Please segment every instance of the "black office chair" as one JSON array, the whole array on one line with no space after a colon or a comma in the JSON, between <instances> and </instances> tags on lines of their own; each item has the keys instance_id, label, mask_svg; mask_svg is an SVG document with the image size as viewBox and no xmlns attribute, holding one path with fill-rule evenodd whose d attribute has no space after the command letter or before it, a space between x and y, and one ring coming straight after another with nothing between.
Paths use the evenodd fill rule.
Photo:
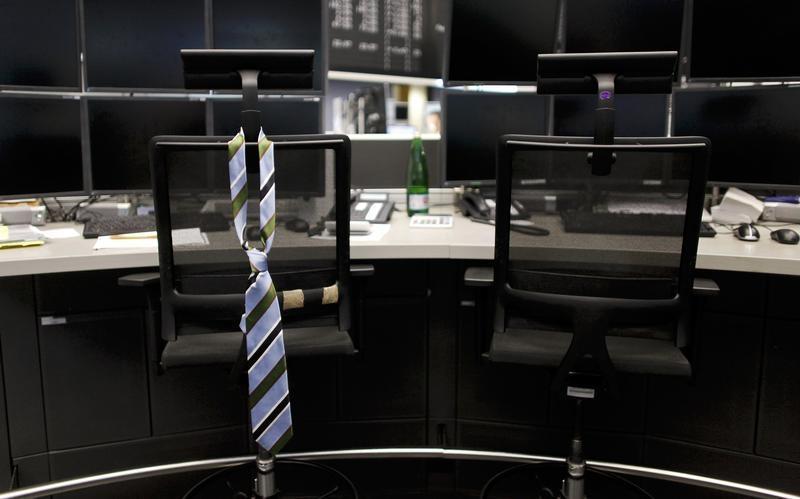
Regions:
<instances>
[{"instance_id":1,"label":"black office chair","mask_svg":"<svg viewBox=\"0 0 800 499\"><path fill-rule=\"evenodd\" d=\"M160 281L160 312L160 338L163 344L159 358L161 368L218 364L232 366L243 354L243 335L237 325L242 313L249 272L248 262L233 232L227 165L227 137L161 136L151 140L151 158L159 247L159 275L138 275L121 278L121 285L145 285ZM271 136L276 148L277 231L270 255L270 272L278 290L283 313L284 335L288 356L348 355L357 352L351 337L352 296L351 273L370 274L370 267L351 269L349 255L349 143L347 136L331 135ZM250 218L255 228L252 235L257 240L258 180L250 181ZM335 235L308 236L334 212L337 229ZM323 305L312 297L334 285L339 298L336 304ZM297 300L285 300L284 295L291 290L304 293L306 306L297 309Z\"/></svg>"},{"instance_id":2,"label":"black office chair","mask_svg":"<svg viewBox=\"0 0 800 499\"><path fill-rule=\"evenodd\" d=\"M570 498L582 498L584 469L581 428L581 401L607 394L618 395L616 371L689 377L692 371L686 348L689 344L694 267L704 197L709 144L705 138L616 139L616 145L595 146L590 138L505 136L500 139L498 154L496 243L493 274L470 268L465 278L469 285L492 285L495 296L493 327L487 358L494 362L508 362L555 368L552 389L576 401L575 435L568 460L569 475L564 494ZM517 231L509 216L512 198L527 207L534 224L550 231L543 237ZM610 174L593 174L588 156L599 150L615 155Z\"/></svg>"}]
</instances>

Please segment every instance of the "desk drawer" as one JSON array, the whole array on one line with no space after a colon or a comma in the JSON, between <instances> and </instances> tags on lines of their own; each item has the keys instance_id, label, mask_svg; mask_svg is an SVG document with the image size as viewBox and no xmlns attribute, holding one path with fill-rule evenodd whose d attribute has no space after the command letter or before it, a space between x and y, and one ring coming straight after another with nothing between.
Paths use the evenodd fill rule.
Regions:
<instances>
[{"instance_id":1,"label":"desk drawer","mask_svg":"<svg viewBox=\"0 0 800 499\"><path fill-rule=\"evenodd\" d=\"M88 314L41 318L39 329L42 387L45 408L48 448L53 450L146 437L150 432L150 415L145 364L143 320L140 313L131 312Z\"/></svg>"}]
</instances>

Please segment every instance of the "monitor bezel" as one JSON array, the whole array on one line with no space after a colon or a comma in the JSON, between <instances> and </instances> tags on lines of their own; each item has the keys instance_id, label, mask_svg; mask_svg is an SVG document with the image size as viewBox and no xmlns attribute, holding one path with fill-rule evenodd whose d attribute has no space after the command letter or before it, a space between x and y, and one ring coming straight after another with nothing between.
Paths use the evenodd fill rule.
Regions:
<instances>
[{"instance_id":1,"label":"monitor bezel","mask_svg":"<svg viewBox=\"0 0 800 499\"><path fill-rule=\"evenodd\" d=\"M445 89L442 93L441 107L443 116L439 157L440 163L439 169L443 187L471 187L475 188L496 186L496 177L489 179L475 179L453 180L449 179L447 175L448 168L447 161L447 126L448 116L447 109L448 95L509 95L504 93L500 93L462 90L456 89ZM553 106L553 99L547 96L540 96L544 101L544 117L543 122L545 131L550 130L550 125L552 118L551 110ZM539 95L532 92L531 95Z\"/></svg>"},{"instance_id":2,"label":"monitor bezel","mask_svg":"<svg viewBox=\"0 0 800 499\"><path fill-rule=\"evenodd\" d=\"M712 167L714 142L711 142L712 152L709 162L709 168L707 185L713 187L720 187L724 188L735 187L745 189L760 190L800 191L800 182L797 184L787 184L764 182L747 182L716 180L712 179ZM759 86L726 87L717 86L711 87L702 87L674 88L673 97L677 95L699 92L723 93L730 92L761 90ZM672 108L672 116L669 133L674 136L677 112L677 105L673 99ZM786 87L796 89L800 93L800 85L771 85L766 87L767 91Z\"/></svg>"},{"instance_id":3,"label":"monitor bezel","mask_svg":"<svg viewBox=\"0 0 800 499\"><path fill-rule=\"evenodd\" d=\"M452 41L454 1L450 1L449 6L450 10L446 18L448 19L448 27L444 50L443 65L444 63L442 74L444 87L459 87L475 85L487 86L498 85L510 85L525 86L536 85L536 80L522 80L518 81L508 80L456 80L450 79L450 61ZM559 16L560 12L558 8L559 0L556 0L556 14L554 19L553 44L553 51L556 51L558 30Z\"/></svg>"},{"instance_id":4,"label":"monitor bezel","mask_svg":"<svg viewBox=\"0 0 800 499\"><path fill-rule=\"evenodd\" d=\"M0 194L0 200L6 201L11 200L37 198L81 196L87 196L91 195L89 179L90 172L86 160L87 148L87 144L84 137L85 115L84 111L85 99L77 95L71 99L66 99L63 94L51 93L37 93L33 94L27 93L12 93L0 92L3 94L0 98L7 99L48 100L73 100L77 101L79 108L79 115L78 129L81 146L81 190L40 192L12 194Z\"/></svg>"},{"instance_id":5,"label":"monitor bezel","mask_svg":"<svg viewBox=\"0 0 800 499\"><path fill-rule=\"evenodd\" d=\"M739 76L718 76L710 77L706 76L700 77L693 76L693 71L692 67L694 43L693 35L694 7L694 0L686 0L684 23L683 27L686 46L686 50L682 50L681 59L686 61L681 63L681 67L685 69L685 75L688 82L706 83L743 82L751 82L755 83L764 82L800 82L800 75L772 76L745 77Z\"/></svg>"}]
</instances>

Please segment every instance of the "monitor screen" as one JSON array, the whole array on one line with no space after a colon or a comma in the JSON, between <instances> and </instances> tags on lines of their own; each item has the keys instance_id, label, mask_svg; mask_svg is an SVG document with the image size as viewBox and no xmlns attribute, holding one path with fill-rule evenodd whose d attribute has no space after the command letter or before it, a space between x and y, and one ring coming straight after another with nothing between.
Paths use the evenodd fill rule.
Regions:
<instances>
[{"instance_id":1,"label":"monitor screen","mask_svg":"<svg viewBox=\"0 0 800 499\"><path fill-rule=\"evenodd\" d=\"M151 189L149 158L149 141L153 136L165 134L172 135L205 135L205 104L200 102L178 101L106 100L89 101L89 118L91 153L92 190L99 191L147 190Z\"/></svg>"},{"instance_id":2,"label":"monitor screen","mask_svg":"<svg viewBox=\"0 0 800 499\"><path fill-rule=\"evenodd\" d=\"M222 5L215 5L213 12L213 38L214 48L267 49L315 49L314 66L314 86L313 91L319 93L323 91L327 68L327 62L324 51L327 47L327 40L323 40L323 33L328 33L323 25L323 2L319 0L294 0L290 2L275 0L228 0Z\"/></svg>"},{"instance_id":3,"label":"monitor screen","mask_svg":"<svg viewBox=\"0 0 800 499\"><path fill-rule=\"evenodd\" d=\"M731 184L745 184L800 185L800 170L797 166L797 154L800 149L800 115L797 111L800 107L800 88L751 88L676 92L674 104L674 136L698 135L708 137L711 141L712 150L709 182L726 185Z\"/></svg>"},{"instance_id":4,"label":"monitor screen","mask_svg":"<svg viewBox=\"0 0 800 499\"><path fill-rule=\"evenodd\" d=\"M422 0L394 2L364 2L360 0L334 0L328 2L330 31L330 68L334 70L434 78L442 78L444 46L446 39L444 26L449 16L449 3L439 0Z\"/></svg>"},{"instance_id":5,"label":"monitor screen","mask_svg":"<svg viewBox=\"0 0 800 499\"><path fill-rule=\"evenodd\" d=\"M447 84L489 83L530 83L536 80L538 54L554 52L557 0L533 0L525 2L514 0L453 0L447 73Z\"/></svg>"},{"instance_id":6,"label":"monitor screen","mask_svg":"<svg viewBox=\"0 0 800 499\"><path fill-rule=\"evenodd\" d=\"M204 48L204 0L175 0L167 2L152 1L85 0L84 5L86 33L86 60L88 86L93 87L153 88L184 88L183 71L179 51L183 48Z\"/></svg>"},{"instance_id":7,"label":"monitor screen","mask_svg":"<svg viewBox=\"0 0 800 499\"><path fill-rule=\"evenodd\" d=\"M800 17L800 2L783 2L758 5L748 1L738 0L729 1L722 4L709 0L694 0L690 64L690 77L701 79L736 79L743 80L800 78L800 62L797 57L800 47L800 39L797 35L797 21Z\"/></svg>"},{"instance_id":8,"label":"monitor screen","mask_svg":"<svg viewBox=\"0 0 800 499\"><path fill-rule=\"evenodd\" d=\"M446 143L445 152L445 182L450 185L485 182L493 183L496 177L495 160L498 138L505 134L546 134L546 121L547 97L524 93L513 94L448 91L444 97L444 130Z\"/></svg>"},{"instance_id":9,"label":"monitor screen","mask_svg":"<svg viewBox=\"0 0 800 499\"><path fill-rule=\"evenodd\" d=\"M74 0L0 0L0 73L0 85L27 86L79 87L79 65L76 4Z\"/></svg>"},{"instance_id":10,"label":"monitor screen","mask_svg":"<svg viewBox=\"0 0 800 499\"><path fill-rule=\"evenodd\" d=\"M623 95L615 96L615 136L626 137L661 137L666 135L666 96L657 94L643 95ZM597 98L593 95L578 95L572 96L560 95L555 97L554 108L554 134L560 136L594 136L594 111L596 107Z\"/></svg>"},{"instance_id":11,"label":"monitor screen","mask_svg":"<svg viewBox=\"0 0 800 499\"><path fill-rule=\"evenodd\" d=\"M579 53L586 52L678 51L680 50L684 0L568 0L566 18L566 32L565 47L567 52Z\"/></svg>"},{"instance_id":12,"label":"monitor screen","mask_svg":"<svg viewBox=\"0 0 800 499\"><path fill-rule=\"evenodd\" d=\"M302 196L323 196L325 192L325 153L321 150L275 150L276 178L276 195L280 198ZM321 113L322 103L317 100L284 100L278 101L259 101L263 129L267 135L285 135L316 134L321 132ZM241 125L240 113L242 103L238 101L215 102L213 107L214 117L214 135L233 135ZM223 169L217 172L227 176L227 171ZM218 182L214 185L227 185Z\"/></svg>"},{"instance_id":13,"label":"monitor screen","mask_svg":"<svg viewBox=\"0 0 800 499\"><path fill-rule=\"evenodd\" d=\"M62 193L79 193L84 192L80 126L80 104L79 100L18 98L0 98L0 169L4 173L0 185L0 196L7 197Z\"/></svg>"}]
</instances>

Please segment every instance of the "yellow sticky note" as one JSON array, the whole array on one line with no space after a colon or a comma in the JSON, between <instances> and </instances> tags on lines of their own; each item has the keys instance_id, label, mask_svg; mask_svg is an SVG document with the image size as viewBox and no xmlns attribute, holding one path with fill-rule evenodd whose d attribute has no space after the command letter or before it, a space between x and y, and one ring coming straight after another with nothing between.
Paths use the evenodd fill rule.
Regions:
<instances>
[{"instance_id":1,"label":"yellow sticky note","mask_svg":"<svg viewBox=\"0 0 800 499\"><path fill-rule=\"evenodd\" d=\"M0 225L0 240L4 240L9 238L9 229L8 227L4 225Z\"/></svg>"}]
</instances>

